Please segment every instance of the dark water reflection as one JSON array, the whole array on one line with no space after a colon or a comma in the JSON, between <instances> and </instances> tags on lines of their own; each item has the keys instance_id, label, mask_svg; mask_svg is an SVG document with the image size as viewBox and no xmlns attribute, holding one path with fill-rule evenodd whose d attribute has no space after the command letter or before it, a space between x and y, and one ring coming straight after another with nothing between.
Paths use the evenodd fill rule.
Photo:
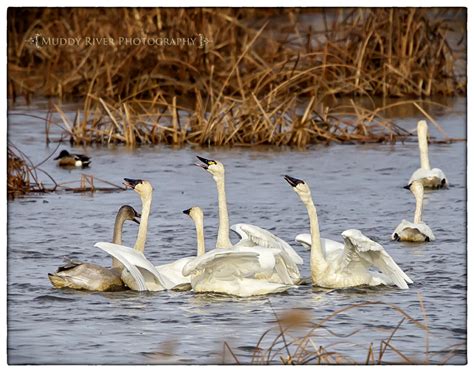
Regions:
<instances>
[{"instance_id":1,"label":"dark water reflection","mask_svg":"<svg viewBox=\"0 0 474 372\"><path fill-rule=\"evenodd\" d=\"M223 363L223 342L227 341L242 362L248 361L254 346L263 332L274 325L273 308L277 313L294 308L310 310L315 322L344 306L366 301L384 301L398 306L418 320L423 320L418 297L423 297L430 330L429 336L430 360L435 363L444 360L448 346L461 343L460 349L465 351L466 329L466 142L447 145L431 145L430 152L432 166L443 168L451 184L450 190L426 193L424 219L432 228L437 240L429 244L417 245L390 242L390 235L402 218L412 219L415 204L410 193L402 187L419 163L417 144L330 146L316 146L306 151L283 149L172 149L164 146L144 147L132 150L121 147L79 149L93 157L92 168L84 172L119 184L123 177L148 178L155 187L146 254L157 265L195 253L195 235L192 222L180 212L194 205L202 206L205 214L207 247L215 244L217 217L216 191L212 178L202 170L192 166L196 154L221 160L227 166L227 189L231 223L250 222L271 230L290 243L298 233L309 231L305 208L281 176L286 173L308 181L319 211L322 236L339 240L342 230L356 228L377 239L415 282L408 291L388 288L323 291L305 285L284 294L267 298L241 299L190 293L91 293L52 289L47 277L67 257L109 265L109 258L92 246L96 241L111 240L114 215L122 203L140 207L139 199L134 192L34 195L8 203L8 344L9 362L15 364L74 363L89 364ZM330 330L341 335L363 329L346 341L324 331L316 340L319 346L344 341L330 348L348 354L357 361L364 362L369 344L379 345L381 339L387 339L402 316L382 305L351 310L327 323ZM9 116L9 139L38 163L54 149L43 142L43 124L33 117ZM425 356L425 332L405 322L394 338L394 345L421 363ZM452 137L466 137L465 101L458 100L448 109L435 116ZM78 181L82 170L64 171L50 161L42 166L59 182ZM136 225L125 224L124 243L132 245L136 235ZM292 245L304 257L303 276L309 276L308 253L296 244ZM13 112L43 115L42 108L16 108ZM401 119L396 123L412 129L419 117ZM466 355L461 351L449 361L463 364ZM387 352L386 361L400 362L400 357Z\"/></svg>"}]
</instances>

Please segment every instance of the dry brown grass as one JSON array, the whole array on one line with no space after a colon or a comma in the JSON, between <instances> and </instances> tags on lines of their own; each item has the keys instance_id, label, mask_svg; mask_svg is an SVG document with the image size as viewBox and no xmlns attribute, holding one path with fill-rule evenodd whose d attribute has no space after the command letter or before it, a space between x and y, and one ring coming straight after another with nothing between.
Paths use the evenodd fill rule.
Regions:
<instances>
[{"instance_id":1,"label":"dry brown grass","mask_svg":"<svg viewBox=\"0 0 474 372\"><path fill-rule=\"evenodd\" d=\"M429 364L434 362L430 357L429 342L429 325L422 298L420 295L420 311L422 315L422 321L410 315L399 306L379 301L368 301L342 307L325 317L314 321L308 311L298 310L291 310L278 315L274 312L276 320L275 325L264 332L255 345L250 364L290 364L294 365L317 364L363 364L370 365L393 364ZM360 327L347 334L343 334L331 330L331 321L342 315L350 316L353 320L355 315L350 313L363 308L383 310L391 310L400 319L389 332L384 328L384 336L378 335L373 328ZM405 350L398 345L402 344L396 333L409 325L410 335L421 331L425 338L425 350ZM466 347L465 343L448 346L444 352L444 358L436 363L445 365L455 355ZM223 363L241 364L239 358L228 343L224 342ZM370 340L381 339L378 344L371 340L365 345L351 341L351 337L364 332L370 336ZM354 353L348 352L335 351L340 344L350 345ZM331 342L326 341L329 335ZM361 359L362 354L367 355Z\"/></svg>"},{"instance_id":2,"label":"dry brown grass","mask_svg":"<svg viewBox=\"0 0 474 372\"><path fill-rule=\"evenodd\" d=\"M8 15L8 91L11 98L36 94L84 100L74 123L63 124L74 144L119 142L133 146L142 143L221 145L250 145L261 144L303 146L308 144L351 141L364 142L393 141L406 134L372 111L354 104L341 108L337 98L344 96L424 97L465 93L466 79L455 71L456 52L447 41L452 14L463 10L446 11L414 8L352 9L300 9L176 8L136 9L132 8L20 9L10 8ZM117 40L123 36L149 37L197 37L200 33L212 41L204 47L160 47L124 45L105 46L35 47L29 39L36 34L52 37L102 37ZM314 22L308 22L308 14L317 13L318 25L324 20L325 28L314 30Z\"/></svg>"}]
</instances>

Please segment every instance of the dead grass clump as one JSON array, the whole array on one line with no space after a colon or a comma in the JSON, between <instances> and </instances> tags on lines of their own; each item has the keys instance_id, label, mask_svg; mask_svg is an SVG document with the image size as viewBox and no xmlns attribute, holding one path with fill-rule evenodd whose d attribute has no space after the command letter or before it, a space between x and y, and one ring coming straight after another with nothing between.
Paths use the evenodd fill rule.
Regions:
<instances>
[{"instance_id":1,"label":"dead grass clump","mask_svg":"<svg viewBox=\"0 0 474 372\"><path fill-rule=\"evenodd\" d=\"M342 143L354 142L363 143L394 142L412 135L391 121L383 118L379 110L372 110L359 106L352 101L350 105L341 105L335 108L316 103L314 98L310 99L301 110L294 96L277 105L276 102L260 101L253 95L248 98L253 104L242 104L226 98L214 106L220 108L208 112L204 109L202 100L198 99L194 109L176 106L176 96L169 103L163 96L151 101L139 100L120 104L108 103L100 98L89 97L86 107L71 120L59 106L54 107L60 115L61 121L53 123L49 120L48 125L59 125L72 144L79 145L121 143L131 146L162 143L174 145L194 144L207 146L212 145L222 146L229 145L240 146L267 145L304 147L310 144L335 142ZM46 132L48 141L55 141L49 138L49 128Z\"/></svg>"},{"instance_id":2,"label":"dead grass clump","mask_svg":"<svg viewBox=\"0 0 474 372\"><path fill-rule=\"evenodd\" d=\"M12 198L31 192L45 192L46 190L43 184L39 179L37 172L30 159L13 145L9 143L8 147L7 176L7 190L8 198Z\"/></svg>"}]
</instances>

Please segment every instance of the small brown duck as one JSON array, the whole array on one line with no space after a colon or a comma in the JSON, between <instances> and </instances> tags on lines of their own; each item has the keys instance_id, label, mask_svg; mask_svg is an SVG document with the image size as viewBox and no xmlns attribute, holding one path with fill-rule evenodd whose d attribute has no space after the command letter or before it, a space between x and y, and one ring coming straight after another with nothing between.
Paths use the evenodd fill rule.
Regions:
<instances>
[{"instance_id":1,"label":"small brown duck","mask_svg":"<svg viewBox=\"0 0 474 372\"><path fill-rule=\"evenodd\" d=\"M91 162L90 157L88 157L84 155L78 154L74 154L70 153L66 150L62 150L60 153L54 160L59 160L57 165L64 167L80 167L85 168L89 166Z\"/></svg>"},{"instance_id":2,"label":"small brown duck","mask_svg":"<svg viewBox=\"0 0 474 372\"><path fill-rule=\"evenodd\" d=\"M76 261L71 261L62 266L53 274L49 273L48 277L55 288L67 288L94 291L116 291L126 289L121 279L122 265L119 261L114 258L112 260L112 268L106 268L95 264ZM113 237L113 243L118 244L122 244L122 230L124 222L128 220L140 223L137 219L141 216L131 206L123 205L118 212L115 221Z\"/></svg>"}]
</instances>

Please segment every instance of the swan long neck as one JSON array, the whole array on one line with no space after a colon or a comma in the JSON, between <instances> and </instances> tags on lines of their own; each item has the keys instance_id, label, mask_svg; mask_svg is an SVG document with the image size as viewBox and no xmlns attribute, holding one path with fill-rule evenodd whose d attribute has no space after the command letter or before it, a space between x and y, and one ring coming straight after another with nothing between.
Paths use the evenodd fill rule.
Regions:
<instances>
[{"instance_id":1,"label":"swan long neck","mask_svg":"<svg viewBox=\"0 0 474 372\"><path fill-rule=\"evenodd\" d=\"M425 121L420 121L417 128L418 140L420 156L420 165L422 169L429 170L431 169L429 161L428 150L428 143L427 139L428 135L428 130L427 125Z\"/></svg>"},{"instance_id":2,"label":"swan long neck","mask_svg":"<svg viewBox=\"0 0 474 372\"><path fill-rule=\"evenodd\" d=\"M314 283L318 283L321 275L327 263L322 252L321 244L320 239L320 234L319 225L316 208L310 196L307 200L303 200L306 206L310 222L311 244L310 264L312 281Z\"/></svg>"},{"instance_id":3,"label":"swan long neck","mask_svg":"<svg viewBox=\"0 0 474 372\"><path fill-rule=\"evenodd\" d=\"M225 179L224 175L217 177L213 177L216 183L218 195L219 224L217 241L216 244L216 248L231 248L232 244L229 237L229 220L227 206L225 187Z\"/></svg>"},{"instance_id":4,"label":"swan long neck","mask_svg":"<svg viewBox=\"0 0 474 372\"><path fill-rule=\"evenodd\" d=\"M421 183L420 185L416 185L416 187L412 187L412 191L415 197L416 204L414 218L414 224L418 224L422 222L423 203L424 191L423 186Z\"/></svg>"},{"instance_id":5,"label":"swan long neck","mask_svg":"<svg viewBox=\"0 0 474 372\"><path fill-rule=\"evenodd\" d=\"M148 217L149 217L152 199L152 195L150 194L142 197L142 207L140 223L136 243L135 241L134 249L142 253L144 253L146 239L147 233Z\"/></svg>"},{"instance_id":6,"label":"swan long neck","mask_svg":"<svg viewBox=\"0 0 474 372\"><path fill-rule=\"evenodd\" d=\"M114 226L112 243L120 245L122 244L122 233L123 225L125 221L125 218L122 213L119 212L116 216ZM112 260L112 268L122 268L123 266L120 262L120 261L113 257Z\"/></svg>"},{"instance_id":7,"label":"swan long neck","mask_svg":"<svg viewBox=\"0 0 474 372\"><path fill-rule=\"evenodd\" d=\"M204 254L205 254L205 242L204 235L203 218L204 217L200 216L194 220L195 224L196 231L197 237L197 255L198 257Z\"/></svg>"}]
</instances>

